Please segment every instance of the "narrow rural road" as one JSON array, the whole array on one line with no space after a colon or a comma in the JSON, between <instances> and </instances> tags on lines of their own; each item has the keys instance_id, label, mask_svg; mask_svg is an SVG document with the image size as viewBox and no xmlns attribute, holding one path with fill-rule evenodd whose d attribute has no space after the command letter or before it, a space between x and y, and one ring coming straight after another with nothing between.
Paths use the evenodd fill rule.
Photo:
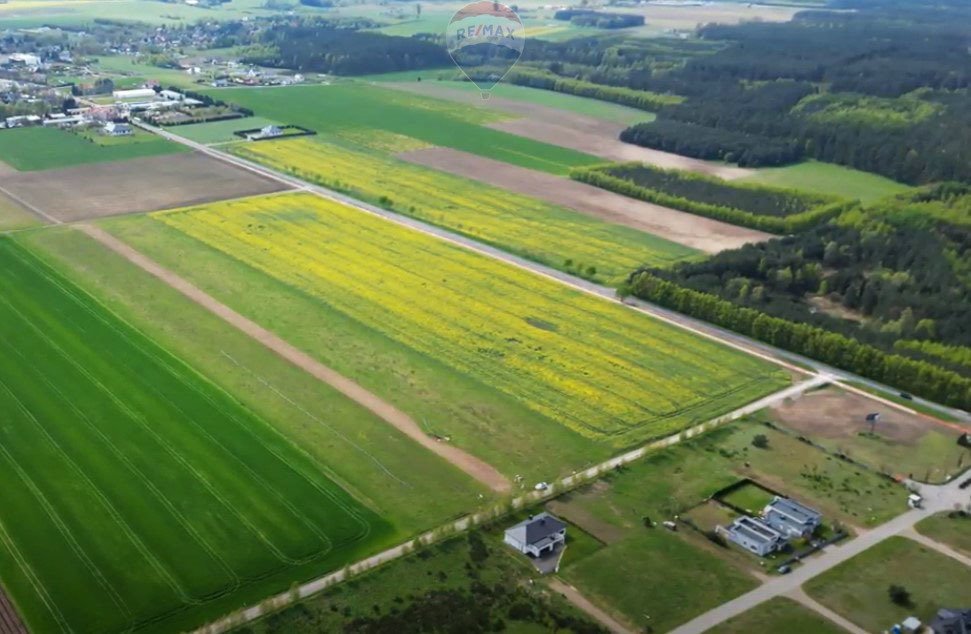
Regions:
<instances>
[{"instance_id":1,"label":"narrow rural road","mask_svg":"<svg viewBox=\"0 0 971 634\"><path fill-rule=\"evenodd\" d=\"M195 142L142 122L135 122L141 127L174 142L180 143L198 151L261 175L272 178L290 186L389 220L534 273L609 301L618 302L701 336L770 361L794 371L805 372L805 368L826 376L846 389L871 398L873 394L846 384L848 380L889 395L898 394L896 389L739 334L636 298L619 299L614 288L591 282L509 253L434 225L360 201L348 195L289 176L218 149ZM971 414L915 397L915 402L963 421L971 425ZM919 412L890 400L878 399L888 406L915 414Z\"/></svg>"},{"instance_id":2,"label":"narrow rural road","mask_svg":"<svg viewBox=\"0 0 971 634\"><path fill-rule=\"evenodd\" d=\"M613 634L634 634L635 630L621 623L592 603L575 588L555 577L550 577L548 584L550 589L564 596L570 603L596 620Z\"/></svg>"},{"instance_id":3,"label":"narrow rural road","mask_svg":"<svg viewBox=\"0 0 971 634\"><path fill-rule=\"evenodd\" d=\"M841 627L851 634L868 634L865 630L832 611L819 603L810 597L800 588L785 595Z\"/></svg>"},{"instance_id":4,"label":"narrow rural road","mask_svg":"<svg viewBox=\"0 0 971 634\"><path fill-rule=\"evenodd\" d=\"M506 493L511 490L511 482L497 470L480 459L450 444L437 441L426 434L411 417L358 384L319 362L273 333L238 313L182 278L101 229L90 225L77 225L80 230L106 247L157 278L291 363L332 387L378 416L423 446L446 460L496 492Z\"/></svg>"},{"instance_id":5,"label":"narrow rural road","mask_svg":"<svg viewBox=\"0 0 971 634\"><path fill-rule=\"evenodd\" d=\"M924 509L912 509L881 525L876 527L841 545L828 547L823 553L807 560L789 574L778 577L739 597L715 608L672 630L672 634L700 634L777 596L790 594L800 590L804 583L891 537L902 534L907 536L916 523L934 513L952 509L955 504L966 504L971 502L971 491L960 491L958 478L946 485L940 486L921 485L921 494L924 498Z\"/></svg>"},{"instance_id":6,"label":"narrow rural road","mask_svg":"<svg viewBox=\"0 0 971 634\"><path fill-rule=\"evenodd\" d=\"M925 546L957 561L970 568L971 568L971 558L945 544L941 543L926 536L919 532L914 527L903 532L902 535Z\"/></svg>"}]
</instances>

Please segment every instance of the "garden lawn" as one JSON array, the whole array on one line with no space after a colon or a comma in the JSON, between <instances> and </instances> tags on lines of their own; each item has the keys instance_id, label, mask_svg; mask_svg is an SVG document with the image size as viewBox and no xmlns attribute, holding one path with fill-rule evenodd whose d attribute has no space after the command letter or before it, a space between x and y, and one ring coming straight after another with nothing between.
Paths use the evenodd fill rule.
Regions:
<instances>
[{"instance_id":1,"label":"garden lawn","mask_svg":"<svg viewBox=\"0 0 971 634\"><path fill-rule=\"evenodd\" d=\"M776 597L708 631L711 634L750 634L754 632L775 632L789 634L846 634L845 630L811 610L788 598Z\"/></svg>"},{"instance_id":2,"label":"garden lawn","mask_svg":"<svg viewBox=\"0 0 971 634\"><path fill-rule=\"evenodd\" d=\"M664 267L697 255L695 250L631 228L606 222L580 213L473 181L383 156L375 151L356 150L321 141L317 138L238 144L228 148L235 154L320 185L346 192L365 201L414 217L550 266L606 283L617 283L641 265ZM383 140L361 132L352 141L372 145ZM392 137L382 139L404 150L410 137Z\"/></svg>"},{"instance_id":3,"label":"garden lawn","mask_svg":"<svg viewBox=\"0 0 971 634\"><path fill-rule=\"evenodd\" d=\"M385 544L393 534L392 526L329 479L320 463L208 380L9 238L0 240L0 327L18 337L0 339L0 408L5 414L0 443L0 531L0 572L5 588L32 631L181 631L298 581L332 570Z\"/></svg>"},{"instance_id":4,"label":"garden lawn","mask_svg":"<svg viewBox=\"0 0 971 634\"><path fill-rule=\"evenodd\" d=\"M789 187L806 191L834 195L844 198L857 199L866 204L871 203L884 197L907 191L909 187L878 175L835 164L813 161L808 161L789 166L777 168L760 168L755 175L739 180L783 187Z\"/></svg>"},{"instance_id":5,"label":"garden lawn","mask_svg":"<svg viewBox=\"0 0 971 634\"><path fill-rule=\"evenodd\" d=\"M773 499L774 495L768 491L754 483L748 483L723 496L721 500L738 508L745 510L751 515L759 515L762 511Z\"/></svg>"},{"instance_id":6,"label":"garden lawn","mask_svg":"<svg viewBox=\"0 0 971 634\"><path fill-rule=\"evenodd\" d=\"M919 532L929 537L971 557L971 515L954 512L936 514L919 522L916 527Z\"/></svg>"},{"instance_id":7,"label":"garden lawn","mask_svg":"<svg viewBox=\"0 0 971 634\"><path fill-rule=\"evenodd\" d=\"M756 579L737 569L728 562L662 528L651 529L641 528L639 532L564 569L562 576L577 587L584 595L608 611L621 614L629 622L661 632L667 631L695 616L749 591L758 585Z\"/></svg>"},{"instance_id":8,"label":"garden lawn","mask_svg":"<svg viewBox=\"0 0 971 634\"><path fill-rule=\"evenodd\" d=\"M284 125L279 122L256 116L225 120L168 127L166 131L196 142L205 144L222 143L244 140L234 134L236 131L258 129L271 125Z\"/></svg>"},{"instance_id":9,"label":"garden lawn","mask_svg":"<svg viewBox=\"0 0 971 634\"><path fill-rule=\"evenodd\" d=\"M434 385L460 381L469 389L503 396L500 410L480 402L455 402L444 408L402 406L435 433L475 452L509 476L536 471L542 463L574 467L610 451L644 442L711 418L785 385L789 379L774 367L629 310L373 216L311 195L296 194L249 199L154 215L149 220L123 219L105 223L108 229L336 369L394 402L399 381L372 380L385 369L382 348L426 358L419 366L435 363ZM392 363L388 368L405 374L411 404L441 392L440 388L421 384L412 367ZM246 295L225 293L239 263ZM525 419L494 416L513 404L532 413ZM535 438L541 436L551 451L535 451ZM455 417L452 412L470 407L472 416ZM273 290L273 299L260 295L260 287ZM341 337L343 325L356 335Z\"/></svg>"},{"instance_id":10,"label":"garden lawn","mask_svg":"<svg viewBox=\"0 0 971 634\"><path fill-rule=\"evenodd\" d=\"M503 118L494 113L446 101L428 98L401 91L357 83L340 83L327 86L299 86L279 88L217 90L215 94L222 100L249 108L260 116L310 128L322 134L338 132L345 129L373 129L409 136L434 145L449 147L528 168L561 175L567 174L572 167L595 164L602 161L590 155L488 128L483 124Z\"/></svg>"},{"instance_id":11,"label":"garden lawn","mask_svg":"<svg viewBox=\"0 0 971 634\"><path fill-rule=\"evenodd\" d=\"M116 161L188 151L184 146L158 138L144 139L140 135L110 143L97 143L80 135L63 130L47 127L28 127L0 131L0 160L20 171L30 171L69 167L84 164Z\"/></svg>"},{"instance_id":12,"label":"garden lawn","mask_svg":"<svg viewBox=\"0 0 971 634\"><path fill-rule=\"evenodd\" d=\"M434 527L482 503L487 490L457 469L398 432L387 423L224 322L151 275L139 269L79 231L59 228L19 235L17 239L78 284L96 294L101 302L168 350L187 361L317 460L329 477L395 524L402 538Z\"/></svg>"},{"instance_id":13,"label":"garden lawn","mask_svg":"<svg viewBox=\"0 0 971 634\"><path fill-rule=\"evenodd\" d=\"M808 582L804 588L813 598L869 632L882 631L912 615L928 623L940 608L967 606L971 600L971 569L957 561L903 537L893 537L884 541ZM888 590L891 584L901 586L910 592L911 605L898 605L891 601Z\"/></svg>"}]
</instances>

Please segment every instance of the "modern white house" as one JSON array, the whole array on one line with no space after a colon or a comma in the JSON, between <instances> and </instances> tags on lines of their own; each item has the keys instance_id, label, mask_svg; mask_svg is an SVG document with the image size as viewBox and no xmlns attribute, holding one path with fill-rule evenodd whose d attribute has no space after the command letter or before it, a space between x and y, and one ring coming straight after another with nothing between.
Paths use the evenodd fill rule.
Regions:
<instances>
[{"instance_id":1,"label":"modern white house","mask_svg":"<svg viewBox=\"0 0 971 634\"><path fill-rule=\"evenodd\" d=\"M537 557L554 552L557 545L565 543L566 526L562 521L550 514L543 512L519 523L507 529L504 536L504 542L524 554Z\"/></svg>"},{"instance_id":2,"label":"modern white house","mask_svg":"<svg viewBox=\"0 0 971 634\"><path fill-rule=\"evenodd\" d=\"M810 536L821 523L822 517L819 512L791 499L776 496L763 510L762 516L768 525L788 538L804 538Z\"/></svg>"},{"instance_id":3,"label":"modern white house","mask_svg":"<svg viewBox=\"0 0 971 634\"><path fill-rule=\"evenodd\" d=\"M733 521L727 529L723 529L728 539L749 551L763 557L783 548L787 543L786 539L782 534L759 519L746 516L742 516Z\"/></svg>"},{"instance_id":4,"label":"modern white house","mask_svg":"<svg viewBox=\"0 0 971 634\"><path fill-rule=\"evenodd\" d=\"M126 123L118 123L108 121L103 128L103 134L110 136L129 136L133 133L130 125Z\"/></svg>"}]
</instances>

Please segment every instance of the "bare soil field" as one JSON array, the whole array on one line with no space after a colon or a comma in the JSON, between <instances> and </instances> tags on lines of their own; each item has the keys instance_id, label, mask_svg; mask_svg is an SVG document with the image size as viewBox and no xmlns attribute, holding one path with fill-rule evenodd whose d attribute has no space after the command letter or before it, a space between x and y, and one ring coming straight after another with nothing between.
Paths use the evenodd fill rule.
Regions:
<instances>
[{"instance_id":1,"label":"bare soil field","mask_svg":"<svg viewBox=\"0 0 971 634\"><path fill-rule=\"evenodd\" d=\"M565 207L612 223L625 225L687 246L711 253L741 246L746 243L763 241L773 237L768 234L622 196L590 185L535 171L452 149L436 147L402 153L397 158L417 164L476 180Z\"/></svg>"},{"instance_id":2,"label":"bare soil field","mask_svg":"<svg viewBox=\"0 0 971 634\"><path fill-rule=\"evenodd\" d=\"M28 634L28 631L16 611L3 589L0 587L0 634Z\"/></svg>"},{"instance_id":3,"label":"bare soil field","mask_svg":"<svg viewBox=\"0 0 971 634\"><path fill-rule=\"evenodd\" d=\"M488 127L540 141L580 151L612 161L639 161L667 169L680 169L719 177L728 180L755 175L755 170L692 158L642 147L620 141L618 137L625 126L578 115L567 115L557 111L555 118L542 119L529 117L490 124Z\"/></svg>"},{"instance_id":4,"label":"bare soil field","mask_svg":"<svg viewBox=\"0 0 971 634\"><path fill-rule=\"evenodd\" d=\"M939 483L964 471L971 463L971 450L960 447L956 441L961 432L959 427L918 413L908 413L856 394L832 387L826 387L778 405L770 409L771 418L783 427L810 439L831 451L842 453L886 474L912 477L921 481ZM880 416L872 431L866 415L877 412Z\"/></svg>"},{"instance_id":5,"label":"bare soil field","mask_svg":"<svg viewBox=\"0 0 971 634\"><path fill-rule=\"evenodd\" d=\"M61 169L30 172L17 172L3 176L2 187L10 197L55 222L68 222L121 214L145 212L281 191L287 187L277 181L198 153L192 153L140 158L125 161L84 165Z\"/></svg>"},{"instance_id":6,"label":"bare soil field","mask_svg":"<svg viewBox=\"0 0 971 634\"><path fill-rule=\"evenodd\" d=\"M492 128L544 142L584 152L612 161L640 161L663 168L684 170L711 175L730 180L755 175L755 170L714 162L701 160L621 142L618 137L626 125L537 104L497 97L484 100L475 92L459 90L429 82L395 82L382 85L423 95L467 104L471 107L489 108L515 115L520 118L489 124Z\"/></svg>"}]
</instances>

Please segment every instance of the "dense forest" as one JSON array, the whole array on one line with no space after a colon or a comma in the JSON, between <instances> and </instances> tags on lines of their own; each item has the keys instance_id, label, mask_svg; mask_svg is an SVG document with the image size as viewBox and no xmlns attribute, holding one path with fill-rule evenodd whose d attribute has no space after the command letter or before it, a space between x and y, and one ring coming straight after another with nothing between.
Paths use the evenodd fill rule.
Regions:
<instances>
[{"instance_id":1,"label":"dense forest","mask_svg":"<svg viewBox=\"0 0 971 634\"><path fill-rule=\"evenodd\" d=\"M656 40L649 42L607 36L556 43L530 41L522 64L564 77L618 87L686 96L685 102L659 108L657 122L636 126L627 131L624 140L697 157L739 161L750 166L777 165L810 157L880 173L903 182L920 183L944 180L971 181L971 57L967 53L971 3L949 0L932 3L921 0L840 0L840 7L858 9L856 13L819 10L801 12L788 24L748 22L737 25L709 25L698 30L702 40Z\"/></svg>"},{"instance_id":2,"label":"dense forest","mask_svg":"<svg viewBox=\"0 0 971 634\"><path fill-rule=\"evenodd\" d=\"M823 225L803 233L720 253L703 261L684 263L667 270L642 270L632 276L634 294L656 297L657 291L647 292L646 282L636 283L638 277L670 283L675 287L717 297L734 307L834 334L884 353L926 361L971 378L971 330L967 327L971 309L971 186L951 182L905 194L870 209L854 209ZM858 367L839 366L873 377ZM908 385L908 389L919 392L918 386Z\"/></svg>"},{"instance_id":3,"label":"dense forest","mask_svg":"<svg viewBox=\"0 0 971 634\"><path fill-rule=\"evenodd\" d=\"M441 43L417 37L397 37L359 30L350 25L308 20L302 23L277 25L262 32L260 42L268 51L242 60L247 63L342 75L372 74L415 69L436 68L451 64L451 60Z\"/></svg>"}]
</instances>

